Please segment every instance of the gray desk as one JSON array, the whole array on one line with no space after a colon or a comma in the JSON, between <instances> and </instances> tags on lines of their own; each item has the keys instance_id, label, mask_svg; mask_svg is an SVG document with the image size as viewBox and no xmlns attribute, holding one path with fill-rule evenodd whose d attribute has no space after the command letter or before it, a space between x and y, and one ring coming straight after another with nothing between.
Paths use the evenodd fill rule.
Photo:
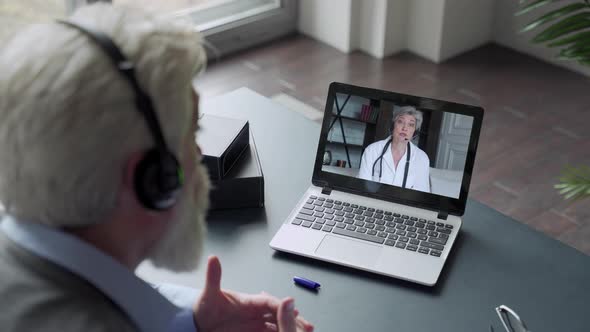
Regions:
<instances>
[{"instance_id":1,"label":"gray desk","mask_svg":"<svg viewBox=\"0 0 590 332\"><path fill-rule=\"evenodd\" d=\"M259 150L266 182L266 208L228 211L213 214L209 219L209 233L205 253L219 255L223 265L222 287L248 292L266 291L281 297L291 295L304 316L314 323L319 331L426 331L465 332L487 331L491 322L498 329L500 325L493 308L501 303L516 309L534 332L590 331L590 258L475 201L469 201L462 230L437 285L431 288L296 256L275 252L267 244L310 183L320 126L247 89L241 89L209 101L205 101L202 109L206 112L249 119ZM173 274L143 264L138 271L141 276L153 282L173 282L195 287L203 286L203 267L193 273ZM322 283L322 289L317 294L294 286L291 279L295 275L304 276Z\"/></svg>"}]
</instances>

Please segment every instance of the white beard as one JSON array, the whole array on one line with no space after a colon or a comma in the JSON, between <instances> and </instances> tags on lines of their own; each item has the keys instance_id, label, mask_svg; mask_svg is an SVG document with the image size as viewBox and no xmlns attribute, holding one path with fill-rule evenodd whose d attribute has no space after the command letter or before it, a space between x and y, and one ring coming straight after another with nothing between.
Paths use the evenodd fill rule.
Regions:
<instances>
[{"instance_id":1,"label":"white beard","mask_svg":"<svg viewBox=\"0 0 590 332\"><path fill-rule=\"evenodd\" d=\"M209 204L209 192L210 182L205 168L202 164L198 163L195 167L194 179L193 183L187 183L183 185L188 187L182 189L188 191L182 195L183 199L178 202L178 212L174 219L170 221L171 225L166 233L153 249L148 258L154 266L171 270L171 271L180 272L192 271L198 266L202 251L203 243L203 239L206 231L205 220L206 215Z\"/></svg>"}]
</instances>

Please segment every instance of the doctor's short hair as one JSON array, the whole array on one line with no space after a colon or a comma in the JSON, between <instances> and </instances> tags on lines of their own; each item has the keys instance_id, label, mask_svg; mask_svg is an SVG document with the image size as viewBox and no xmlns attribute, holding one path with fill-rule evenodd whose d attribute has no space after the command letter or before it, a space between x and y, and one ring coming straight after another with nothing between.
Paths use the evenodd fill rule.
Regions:
<instances>
[{"instance_id":1,"label":"doctor's short hair","mask_svg":"<svg viewBox=\"0 0 590 332\"><path fill-rule=\"evenodd\" d=\"M101 48L88 37L77 30L55 22L30 25L3 45L0 54L0 193L0 203L8 213L20 219L55 226L86 226L103 221L115 208L127 161L132 154L152 148L155 144L146 122L135 106L133 90ZM131 7L115 7L102 2L78 9L69 20L103 32L111 37L124 54L135 64L135 73L141 87L152 99L168 147L180 161L186 136L193 125L194 102L192 95L192 79L205 67L206 59L200 35L191 24L156 16Z\"/></svg>"},{"instance_id":2,"label":"doctor's short hair","mask_svg":"<svg viewBox=\"0 0 590 332\"><path fill-rule=\"evenodd\" d=\"M420 130L423 121L423 117L422 112L417 110L414 106L403 106L401 107L396 107L392 115L392 129L395 124L397 118L403 115L409 115L414 117L416 121L416 131Z\"/></svg>"}]
</instances>

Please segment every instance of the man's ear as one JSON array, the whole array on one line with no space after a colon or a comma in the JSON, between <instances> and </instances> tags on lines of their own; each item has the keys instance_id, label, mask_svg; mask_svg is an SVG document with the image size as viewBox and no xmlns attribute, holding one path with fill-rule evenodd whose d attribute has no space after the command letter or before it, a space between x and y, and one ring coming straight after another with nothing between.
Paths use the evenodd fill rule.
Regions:
<instances>
[{"instance_id":1,"label":"man's ear","mask_svg":"<svg viewBox=\"0 0 590 332\"><path fill-rule=\"evenodd\" d=\"M136 171L139 164L146 154L138 151L130 155L125 162L125 166L123 180L123 185L134 191L134 180Z\"/></svg>"},{"instance_id":2,"label":"man's ear","mask_svg":"<svg viewBox=\"0 0 590 332\"><path fill-rule=\"evenodd\" d=\"M124 167L122 180L121 187L121 194L127 196L124 198L133 200L137 204L142 205L139 201L135 192L135 176L138 166L141 161L145 156L144 152L137 151L129 156L126 161Z\"/></svg>"}]
</instances>

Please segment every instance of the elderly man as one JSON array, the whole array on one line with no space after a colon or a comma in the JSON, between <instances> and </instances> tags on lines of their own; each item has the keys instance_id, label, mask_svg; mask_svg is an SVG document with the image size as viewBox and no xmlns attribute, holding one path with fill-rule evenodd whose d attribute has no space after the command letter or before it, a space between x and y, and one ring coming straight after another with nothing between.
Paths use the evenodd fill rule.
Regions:
<instances>
[{"instance_id":1,"label":"elderly man","mask_svg":"<svg viewBox=\"0 0 590 332\"><path fill-rule=\"evenodd\" d=\"M199 161L200 153L195 143L198 98L190 82L207 61L198 36L190 25L162 20L129 8L121 9L102 4L80 9L67 22L33 25L2 47L0 57L0 199L6 210L0 229L0 331L311 331L313 326L297 315L292 297L280 300L268 294L248 295L220 289L221 267L217 257L208 258L205 287L191 308L178 308L153 288L134 275L135 268L147 258L156 266L178 271L187 271L196 268L201 249L208 192L208 177Z\"/></svg>"}]
</instances>

